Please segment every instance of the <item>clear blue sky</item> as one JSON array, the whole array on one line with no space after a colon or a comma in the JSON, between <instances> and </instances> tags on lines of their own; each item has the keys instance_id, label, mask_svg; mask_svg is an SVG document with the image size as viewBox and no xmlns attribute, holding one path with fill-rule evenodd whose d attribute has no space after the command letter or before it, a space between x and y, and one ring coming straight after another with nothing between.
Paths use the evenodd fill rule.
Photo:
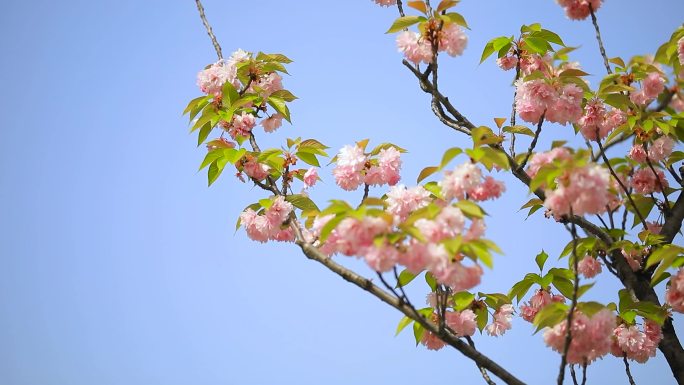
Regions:
<instances>
[{"instance_id":1,"label":"clear blue sky","mask_svg":"<svg viewBox=\"0 0 684 385\"><path fill-rule=\"evenodd\" d=\"M0 113L0 383L10 385L266 384L483 383L474 365L454 351L431 352L414 347L410 333L393 338L399 314L300 255L293 246L255 244L233 228L237 216L260 192L231 178L229 173L207 190L205 174L196 172L203 155L180 113L189 99L199 95L194 82L197 71L216 58L192 1L121 1L7 1L0 15ZM301 98L292 107L294 124L265 139L266 145L275 146L286 136L315 137L335 148L369 136L373 143L389 140L411 151L405 156L404 181L411 185L422 166L437 162L444 149L468 142L439 124L430 113L428 101L401 63L392 37L383 34L397 13L368 1L205 1L207 12L226 54L238 48L284 53L295 60L284 84ZM492 61L477 66L484 42L493 36L515 34L520 24L540 21L573 45L582 45L576 56L590 73L603 73L590 22L569 22L554 1L465 1L458 7L471 24L469 47L463 57L442 61L443 90L472 121L492 125L492 117L509 115L511 99L510 74L497 70ZM508 196L485 207L491 214L488 233L507 252L484 277L482 291L502 291L534 268L532 258L543 248L556 256L568 239L564 230L539 216L527 220L517 209L526 199L526 191L510 180ZM653 52L683 20L683 1L611 1L598 12L609 56ZM523 321L517 320L512 331L498 339L476 336L477 347L531 384L548 384L555 378L559 361ZM638 384L673 384L661 353L646 366L632 365ZM588 369L592 383L626 383L621 362L609 356ZM325 183L311 194L322 200L340 196L356 200L358 194L340 194L325 171ZM595 294L617 287L614 278L603 273ZM343 262L368 274L363 264L347 259ZM550 127L547 132L569 133L569 127ZM423 287L412 294L421 303Z\"/></svg>"}]
</instances>

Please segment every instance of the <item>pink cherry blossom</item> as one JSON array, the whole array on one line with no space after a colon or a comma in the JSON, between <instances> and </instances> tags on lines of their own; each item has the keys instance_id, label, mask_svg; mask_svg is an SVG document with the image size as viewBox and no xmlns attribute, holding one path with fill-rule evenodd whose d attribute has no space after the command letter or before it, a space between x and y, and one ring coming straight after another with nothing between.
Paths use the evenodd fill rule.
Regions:
<instances>
[{"instance_id":1,"label":"pink cherry blossom","mask_svg":"<svg viewBox=\"0 0 684 385\"><path fill-rule=\"evenodd\" d=\"M556 295L552 295L549 291L542 289L538 289L535 293L527 302L520 307L521 315L523 319L532 323L537 313L542 309L553 302L563 302L565 301L564 297Z\"/></svg>"},{"instance_id":2,"label":"pink cherry blossom","mask_svg":"<svg viewBox=\"0 0 684 385\"><path fill-rule=\"evenodd\" d=\"M671 306L673 310L684 314L684 268L680 268L676 274L671 277L668 288L666 292L666 302Z\"/></svg>"},{"instance_id":3,"label":"pink cherry blossom","mask_svg":"<svg viewBox=\"0 0 684 385\"><path fill-rule=\"evenodd\" d=\"M221 94L223 85L227 82L234 83L235 87L239 86L239 82L237 79L237 70L234 64L220 60L207 68L199 72L197 76L197 84L201 91L207 94L217 96Z\"/></svg>"},{"instance_id":4,"label":"pink cherry blossom","mask_svg":"<svg viewBox=\"0 0 684 385\"><path fill-rule=\"evenodd\" d=\"M261 242L263 243L267 241L272 230L271 223L265 216L259 215L252 209L246 209L240 216L240 220L246 231L249 238L255 241Z\"/></svg>"},{"instance_id":5,"label":"pink cherry blossom","mask_svg":"<svg viewBox=\"0 0 684 385\"><path fill-rule=\"evenodd\" d=\"M271 206L266 210L265 215L271 223L279 225L287 220L294 207L291 203L286 201L282 196L277 196L272 202Z\"/></svg>"},{"instance_id":6,"label":"pink cherry blossom","mask_svg":"<svg viewBox=\"0 0 684 385\"><path fill-rule=\"evenodd\" d=\"M680 94L675 94L672 99L670 103L670 107L676 112L679 113L683 111L684 111L684 100Z\"/></svg>"},{"instance_id":7,"label":"pink cherry blossom","mask_svg":"<svg viewBox=\"0 0 684 385\"><path fill-rule=\"evenodd\" d=\"M497 337L504 334L507 330L511 329L511 323L513 310L513 306L510 304L503 304L494 314L494 320L492 324L486 326L486 330L489 335Z\"/></svg>"},{"instance_id":8,"label":"pink cherry blossom","mask_svg":"<svg viewBox=\"0 0 684 385\"><path fill-rule=\"evenodd\" d=\"M569 19L576 20L582 20L589 16L590 12L590 6L594 11L598 10L602 3L602 0L557 0L558 4L565 9L566 15Z\"/></svg>"},{"instance_id":9,"label":"pink cherry blossom","mask_svg":"<svg viewBox=\"0 0 684 385\"><path fill-rule=\"evenodd\" d=\"M574 123L578 121L582 115L581 103L583 98L583 90L577 85L571 83L563 86L553 104L547 105L545 119L550 122L558 123L565 126L568 123Z\"/></svg>"},{"instance_id":10,"label":"pink cherry blossom","mask_svg":"<svg viewBox=\"0 0 684 385\"><path fill-rule=\"evenodd\" d=\"M281 127L282 123L283 117L280 113L276 113L265 119L261 121L261 124L264 129L265 132L270 132L268 133L274 132L277 128Z\"/></svg>"},{"instance_id":11,"label":"pink cherry blossom","mask_svg":"<svg viewBox=\"0 0 684 385\"><path fill-rule=\"evenodd\" d=\"M673 139L668 136L664 135L657 139L649 146L648 151L648 156L651 162L660 162L664 160L672 153L673 149L675 143Z\"/></svg>"},{"instance_id":12,"label":"pink cherry blossom","mask_svg":"<svg viewBox=\"0 0 684 385\"><path fill-rule=\"evenodd\" d=\"M476 317L475 313L471 309L467 309L460 312L446 312L445 317L446 324L455 332L458 337L471 336L474 334L477 328Z\"/></svg>"},{"instance_id":13,"label":"pink cherry blossom","mask_svg":"<svg viewBox=\"0 0 684 385\"><path fill-rule=\"evenodd\" d=\"M641 264L643 257L641 251L637 249L633 249L628 252L624 248L621 252L633 271L637 271L641 269Z\"/></svg>"},{"instance_id":14,"label":"pink cherry blossom","mask_svg":"<svg viewBox=\"0 0 684 385\"><path fill-rule=\"evenodd\" d=\"M640 163L646 163L647 159L647 154L642 144L634 144L627 155L633 160Z\"/></svg>"},{"instance_id":15,"label":"pink cherry blossom","mask_svg":"<svg viewBox=\"0 0 684 385\"><path fill-rule=\"evenodd\" d=\"M602 270L602 266L600 262L595 258L590 255L586 255L583 259L578 262L578 272L582 275L587 278L592 278L599 274Z\"/></svg>"},{"instance_id":16,"label":"pink cherry blossom","mask_svg":"<svg viewBox=\"0 0 684 385\"><path fill-rule=\"evenodd\" d=\"M615 337L611 349L611 353L619 358L625 355L630 359L640 363L645 363L651 357L655 356L657 347L662 337L659 326L651 321L649 327L649 333L644 332L639 330L636 325L628 326L622 324L613 330ZM648 328L645 324L644 329Z\"/></svg>"},{"instance_id":17,"label":"pink cherry blossom","mask_svg":"<svg viewBox=\"0 0 684 385\"><path fill-rule=\"evenodd\" d=\"M468 192L471 198L476 201L482 201L499 198L504 191L505 193L505 187L503 182L496 180L490 176L487 176L481 184Z\"/></svg>"},{"instance_id":18,"label":"pink cherry blossom","mask_svg":"<svg viewBox=\"0 0 684 385\"><path fill-rule=\"evenodd\" d=\"M516 56L512 55L507 55L497 59L497 65L503 70L507 71L517 66L518 60Z\"/></svg>"},{"instance_id":19,"label":"pink cherry blossom","mask_svg":"<svg viewBox=\"0 0 684 385\"><path fill-rule=\"evenodd\" d=\"M387 7L391 6L396 5L396 0L374 0L375 3L382 6L387 6Z\"/></svg>"},{"instance_id":20,"label":"pink cherry blossom","mask_svg":"<svg viewBox=\"0 0 684 385\"><path fill-rule=\"evenodd\" d=\"M251 135L251 131L256 124L256 120L254 115L244 112L239 115L234 116L230 126L229 132L232 138L235 139L239 136L244 137L248 137Z\"/></svg>"},{"instance_id":21,"label":"pink cherry blossom","mask_svg":"<svg viewBox=\"0 0 684 385\"><path fill-rule=\"evenodd\" d=\"M598 165L592 164L582 167L576 168L569 172L563 180L559 182L556 188L551 191L547 190L546 199L543 205L552 211L554 216L558 218L571 212L576 215L593 214L598 214L604 212L611 199L611 194L609 190L610 184L610 176L609 171Z\"/></svg>"},{"instance_id":22,"label":"pink cherry blossom","mask_svg":"<svg viewBox=\"0 0 684 385\"><path fill-rule=\"evenodd\" d=\"M665 85L665 81L660 73L656 72L650 72L647 76L642 82L642 89L647 99L655 99L659 94L663 92Z\"/></svg>"},{"instance_id":23,"label":"pink cherry blossom","mask_svg":"<svg viewBox=\"0 0 684 385\"><path fill-rule=\"evenodd\" d=\"M359 185L363 182L363 176L361 172L365 165L366 160L367 160L361 148L357 146L344 146L337 156L337 161L336 166L333 170L333 174L338 185L345 190L350 191L357 189Z\"/></svg>"},{"instance_id":24,"label":"pink cherry blossom","mask_svg":"<svg viewBox=\"0 0 684 385\"><path fill-rule=\"evenodd\" d=\"M384 244L379 246L373 245L362 251L362 253L368 265L374 270L380 272L385 272L391 270L396 265L398 257L398 250L393 246Z\"/></svg>"},{"instance_id":25,"label":"pink cherry blossom","mask_svg":"<svg viewBox=\"0 0 684 385\"><path fill-rule=\"evenodd\" d=\"M303 181L306 187L311 187L316 184L316 183L318 179L318 173L317 168L313 167L310 167L305 173L303 177Z\"/></svg>"},{"instance_id":26,"label":"pink cherry blossom","mask_svg":"<svg viewBox=\"0 0 684 385\"><path fill-rule=\"evenodd\" d=\"M455 198L460 199L464 199L466 194L480 185L482 177L481 171L478 166L470 162L466 162L456 167L455 171L447 171L444 178L440 183L442 190L442 192L446 200L450 200Z\"/></svg>"},{"instance_id":27,"label":"pink cherry blossom","mask_svg":"<svg viewBox=\"0 0 684 385\"><path fill-rule=\"evenodd\" d=\"M580 127L580 131L586 140L596 140L605 138L613 130L625 122L624 112L616 109L607 110L603 102L599 99L592 99L586 105L584 114L577 122Z\"/></svg>"},{"instance_id":28,"label":"pink cherry blossom","mask_svg":"<svg viewBox=\"0 0 684 385\"><path fill-rule=\"evenodd\" d=\"M386 195L387 195L387 212L398 217L402 221L412 212L418 209L426 206L429 202L430 193L421 186L418 186L407 188L403 185L398 185L390 188Z\"/></svg>"},{"instance_id":29,"label":"pink cherry blossom","mask_svg":"<svg viewBox=\"0 0 684 385\"><path fill-rule=\"evenodd\" d=\"M266 97L276 91L283 89L282 82L282 77L275 72L271 72L259 78L259 79L255 85L263 89L263 96Z\"/></svg>"},{"instance_id":30,"label":"pink cherry blossom","mask_svg":"<svg viewBox=\"0 0 684 385\"><path fill-rule=\"evenodd\" d=\"M527 172L531 178L534 178L541 167L552 162L557 160L561 161L564 160L568 160L572 158L572 156L567 148L561 147L558 147L546 152L534 154L530 159L529 166Z\"/></svg>"},{"instance_id":31,"label":"pink cherry blossom","mask_svg":"<svg viewBox=\"0 0 684 385\"><path fill-rule=\"evenodd\" d=\"M438 49L441 51L446 51L449 55L453 57L461 55L467 44L467 37L459 25L455 23L448 23L441 29L439 36L439 45Z\"/></svg>"},{"instance_id":32,"label":"pink cherry blossom","mask_svg":"<svg viewBox=\"0 0 684 385\"><path fill-rule=\"evenodd\" d=\"M259 163L254 159L250 158L244 163L243 168L244 172L251 178L258 180L263 180L268 176L270 171L269 167L263 164Z\"/></svg>"},{"instance_id":33,"label":"pink cherry blossom","mask_svg":"<svg viewBox=\"0 0 684 385\"><path fill-rule=\"evenodd\" d=\"M422 336L421 343L425 346L430 350L438 350L446 346L446 343L441 340L437 335L427 330L426 329Z\"/></svg>"},{"instance_id":34,"label":"pink cherry blossom","mask_svg":"<svg viewBox=\"0 0 684 385\"><path fill-rule=\"evenodd\" d=\"M410 31L402 31L397 37L396 42L399 52L402 52L407 59L415 64L422 62L426 64L432 62L432 51L431 44L427 40L422 38L418 33Z\"/></svg>"},{"instance_id":35,"label":"pink cherry blossom","mask_svg":"<svg viewBox=\"0 0 684 385\"><path fill-rule=\"evenodd\" d=\"M590 318L577 310L573 316L571 333L572 339L568 350L567 359L568 364L577 364L590 363L599 358L605 355L611 351L613 331L615 328L615 318L612 312L607 309L602 309ZM544 340L547 345L557 352L564 353L567 330L567 318L561 322L552 328L548 328L544 333Z\"/></svg>"},{"instance_id":36,"label":"pink cherry blossom","mask_svg":"<svg viewBox=\"0 0 684 385\"><path fill-rule=\"evenodd\" d=\"M526 121L532 123L538 123L542 115L550 106L555 105L558 94L552 86L541 79L531 80L526 82L521 79L516 82L517 89L516 98L515 97L517 111L521 118Z\"/></svg>"},{"instance_id":37,"label":"pink cherry blossom","mask_svg":"<svg viewBox=\"0 0 684 385\"><path fill-rule=\"evenodd\" d=\"M668 188L669 184L662 170L656 170L657 176L653 172L650 167L644 167L634 172L630 181L630 185L633 187L635 192L639 194L650 194L650 193L662 191L662 188Z\"/></svg>"},{"instance_id":38,"label":"pink cherry blossom","mask_svg":"<svg viewBox=\"0 0 684 385\"><path fill-rule=\"evenodd\" d=\"M399 171L401 170L402 162L400 158L401 153L394 147L389 147L381 150L378 156L379 160L379 168L381 169L383 177L383 184L387 184L391 186L395 185L400 179Z\"/></svg>"},{"instance_id":39,"label":"pink cherry blossom","mask_svg":"<svg viewBox=\"0 0 684 385\"><path fill-rule=\"evenodd\" d=\"M646 230L647 230L653 234L658 234L660 233L662 229L662 225L657 222L651 221L646 221Z\"/></svg>"}]
</instances>

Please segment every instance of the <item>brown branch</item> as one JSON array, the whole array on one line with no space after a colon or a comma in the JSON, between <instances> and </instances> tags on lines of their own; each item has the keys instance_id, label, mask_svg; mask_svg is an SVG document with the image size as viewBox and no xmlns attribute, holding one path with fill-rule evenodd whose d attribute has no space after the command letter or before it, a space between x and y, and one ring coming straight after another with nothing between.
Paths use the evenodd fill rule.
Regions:
<instances>
[{"instance_id":1,"label":"brown branch","mask_svg":"<svg viewBox=\"0 0 684 385\"><path fill-rule=\"evenodd\" d=\"M627 374L630 385L636 385L636 384L631 373L630 368L629 362L628 362L626 354L623 354L623 360L625 367L626 374Z\"/></svg>"},{"instance_id":2,"label":"brown branch","mask_svg":"<svg viewBox=\"0 0 684 385\"><path fill-rule=\"evenodd\" d=\"M541 132L544 121L546 109L542 114L539 120L536 131L533 138L532 142L531 142L525 157L521 163L518 167L522 170L526 165L533 152L536 145Z\"/></svg>"},{"instance_id":3,"label":"brown branch","mask_svg":"<svg viewBox=\"0 0 684 385\"><path fill-rule=\"evenodd\" d=\"M557 381L557 385L563 385L565 373L565 367L567 363L567 356L572 340L572 333L571 333L574 314L577 304L579 281L577 247L578 239L575 222L572 222L570 228L567 230L571 233L573 240L573 248L572 252L573 258L573 268L574 278L572 300L568 316L566 322L566 333L563 352ZM572 207L570 207L570 214L572 217Z\"/></svg>"},{"instance_id":4,"label":"brown branch","mask_svg":"<svg viewBox=\"0 0 684 385\"><path fill-rule=\"evenodd\" d=\"M496 384L489 376L485 368L480 365L476 363L477 366L483 378L488 385L496 385ZM476 349L474 342L470 336L465 337L469 345L474 349Z\"/></svg>"},{"instance_id":5,"label":"brown branch","mask_svg":"<svg viewBox=\"0 0 684 385\"><path fill-rule=\"evenodd\" d=\"M211 40L219 60L223 59L222 51L220 46L207 19L202 5L200 0L195 0L200 17L207 32Z\"/></svg>"},{"instance_id":6,"label":"brown branch","mask_svg":"<svg viewBox=\"0 0 684 385\"><path fill-rule=\"evenodd\" d=\"M608 73L608 74L612 74L612 70L609 63L608 59L602 40L599 27L595 13L593 8L591 4L589 4L590 11L592 22L596 32L596 36L599 46L600 52L604 62L604 65Z\"/></svg>"}]
</instances>

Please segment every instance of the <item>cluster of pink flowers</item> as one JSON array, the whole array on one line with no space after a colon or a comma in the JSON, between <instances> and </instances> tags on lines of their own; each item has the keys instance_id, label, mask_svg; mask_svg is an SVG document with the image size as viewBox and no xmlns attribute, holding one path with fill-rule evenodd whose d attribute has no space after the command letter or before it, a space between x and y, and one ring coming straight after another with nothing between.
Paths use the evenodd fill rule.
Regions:
<instances>
[{"instance_id":1,"label":"cluster of pink flowers","mask_svg":"<svg viewBox=\"0 0 684 385\"><path fill-rule=\"evenodd\" d=\"M615 317L611 311L607 309L602 309L590 318L580 311L576 311L573 317L571 333L572 339L568 350L567 359L568 364L579 364L590 363L599 358L605 355L611 351L613 332L616 326ZM564 320L552 328L547 329L544 333L544 340L546 344L556 351L562 354L564 352L567 330L567 320Z\"/></svg>"},{"instance_id":2,"label":"cluster of pink flowers","mask_svg":"<svg viewBox=\"0 0 684 385\"><path fill-rule=\"evenodd\" d=\"M400 176L399 172L401 168L400 152L395 147L390 147L386 149L382 149L378 155L377 165L373 165L369 158L365 155L360 147L356 146L344 146L337 155L337 161L333 173L337 184L343 189L349 191L355 190L363 183L370 185L380 185L387 184L391 186L395 185L400 180Z\"/></svg>"},{"instance_id":3,"label":"cluster of pink flowers","mask_svg":"<svg viewBox=\"0 0 684 385\"><path fill-rule=\"evenodd\" d=\"M396 5L396 0L374 0L375 3L382 6L387 6L387 7L391 6Z\"/></svg>"},{"instance_id":4,"label":"cluster of pink flowers","mask_svg":"<svg viewBox=\"0 0 684 385\"><path fill-rule=\"evenodd\" d=\"M447 311L445 315L445 322L448 327L453 330L458 337L471 336L475 333L477 326L475 318L477 317L472 310L467 309L460 312ZM438 350L442 348L446 345L436 334L426 330L423 335L421 341L422 344L431 350ZM438 315L434 313L431 318L434 323L438 323Z\"/></svg>"},{"instance_id":5,"label":"cluster of pink flowers","mask_svg":"<svg viewBox=\"0 0 684 385\"><path fill-rule=\"evenodd\" d=\"M672 153L675 143L673 139L667 135L663 135L651 143L651 144L648 148L648 152L646 152L643 145L635 143L629 152L628 156L637 162L642 163L647 163L647 158L652 162L660 162L664 160Z\"/></svg>"},{"instance_id":6,"label":"cluster of pink flowers","mask_svg":"<svg viewBox=\"0 0 684 385\"><path fill-rule=\"evenodd\" d=\"M582 115L582 109L581 104L583 97L583 90L573 83L555 86L551 84L543 79L536 79L528 81L521 79L516 82L517 89L516 100L516 108L518 113L523 120L534 124L538 123L543 114L547 121L561 124L574 123L578 121Z\"/></svg>"},{"instance_id":7,"label":"cluster of pink flowers","mask_svg":"<svg viewBox=\"0 0 684 385\"><path fill-rule=\"evenodd\" d=\"M398 50L403 53L406 59L416 64L422 63L431 63L433 54L431 41L427 38L416 32L410 31L403 31L397 37L396 41ZM448 23L438 32L438 42L437 47L438 51L444 51L448 54L453 57L461 55L467 44L467 37L460 26L454 23Z\"/></svg>"},{"instance_id":8,"label":"cluster of pink flowers","mask_svg":"<svg viewBox=\"0 0 684 385\"><path fill-rule=\"evenodd\" d=\"M666 294L666 302L671 306L673 310L684 314L684 268L680 268L676 274L672 276Z\"/></svg>"},{"instance_id":9,"label":"cluster of pink flowers","mask_svg":"<svg viewBox=\"0 0 684 385\"><path fill-rule=\"evenodd\" d=\"M261 90L260 94L265 98L272 94L273 92L278 91L283 89L282 81L282 77L278 73L274 72L270 72L259 77L256 83L249 88L254 91L254 86L259 87Z\"/></svg>"},{"instance_id":10,"label":"cluster of pink flowers","mask_svg":"<svg viewBox=\"0 0 684 385\"><path fill-rule=\"evenodd\" d=\"M246 231L249 238L262 243L271 240L291 242L294 241L294 231L289 227L283 228L283 224L288 218L293 209L292 204L284 200L283 196L278 196L273 201L271 205L262 216L249 207L240 216L240 220Z\"/></svg>"},{"instance_id":11,"label":"cluster of pink flowers","mask_svg":"<svg viewBox=\"0 0 684 385\"><path fill-rule=\"evenodd\" d=\"M312 187L318 180L318 173L317 168L313 167L311 167L304 173L303 177L303 181L306 187Z\"/></svg>"},{"instance_id":12,"label":"cluster of pink flowers","mask_svg":"<svg viewBox=\"0 0 684 385\"><path fill-rule=\"evenodd\" d=\"M503 182L497 181L491 177L486 177L483 181L481 169L475 164L467 162L458 166L452 171L445 172L445 177L440 183L445 200L458 199L464 199L468 197L473 200L477 201L481 201L498 198L506 190Z\"/></svg>"},{"instance_id":13,"label":"cluster of pink flowers","mask_svg":"<svg viewBox=\"0 0 684 385\"><path fill-rule=\"evenodd\" d=\"M551 163L557 160L559 161L563 161L572 159L572 155L568 149L564 147L556 147L551 150L546 152L536 153L530 158L529 165L527 172L530 177L534 178L538 172L540 168L547 164Z\"/></svg>"},{"instance_id":14,"label":"cluster of pink flowers","mask_svg":"<svg viewBox=\"0 0 684 385\"><path fill-rule=\"evenodd\" d=\"M250 54L238 48L231 56L228 60L220 60L207 68L199 72L197 76L197 84L201 91L209 95L217 96L221 95L223 85L228 81L237 88L241 85L237 77L237 69L236 64L249 58Z\"/></svg>"},{"instance_id":15,"label":"cluster of pink flowers","mask_svg":"<svg viewBox=\"0 0 684 385\"><path fill-rule=\"evenodd\" d=\"M553 302L565 302L565 298L560 295L552 295L549 291L542 289L538 289L534 295L530 299L526 304L520 306L520 310L522 318L528 322L532 322L539 311L545 307Z\"/></svg>"},{"instance_id":16,"label":"cluster of pink flowers","mask_svg":"<svg viewBox=\"0 0 684 385\"><path fill-rule=\"evenodd\" d=\"M646 78L642 80L642 87L640 90L630 93L630 100L638 105L644 106L649 104L665 89L665 81L661 74L657 72L653 72L648 74Z\"/></svg>"},{"instance_id":17,"label":"cluster of pink flowers","mask_svg":"<svg viewBox=\"0 0 684 385\"><path fill-rule=\"evenodd\" d=\"M243 164L243 170L248 177L255 179L260 181L265 179L270 173L270 168L264 164L258 163L256 159L252 157L246 157L246 160Z\"/></svg>"},{"instance_id":18,"label":"cluster of pink flowers","mask_svg":"<svg viewBox=\"0 0 684 385\"><path fill-rule=\"evenodd\" d=\"M553 191L546 190L546 199L544 203L545 207L552 211L554 217L558 218L571 212L576 215L593 214L598 214L606 211L606 207L611 204L614 199L614 195L610 191L611 183L609 171L599 165L591 164L566 171L565 175L559 177L557 187Z\"/></svg>"},{"instance_id":19,"label":"cluster of pink flowers","mask_svg":"<svg viewBox=\"0 0 684 385\"><path fill-rule=\"evenodd\" d=\"M647 319L644 323L644 331L640 331L636 325L629 326L622 324L614 329L614 337L610 352L617 357L622 357L626 355L627 358L640 363L645 363L650 357L654 357L659 343L662 338L662 332L660 326L656 323Z\"/></svg>"},{"instance_id":20,"label":"cluster of pink flowers","mask_svg":"<svg viewBox=\"0 0 684 385\"><path fill-rule=\"evenodd\" d=\"M621 252L623 256L626 260L630 267L633 271L637 271L641 269L641 264L644 257L642 252L638 249L633 249L627 252L624 248Z\"/></svg>"},{"instance_id":21,"label":"cluster of pink flowers","mask_svg":"<svg viewBox=\"0 0 684 385\"><path fill-rule=\"evenodd\" d=\"M626 118L623 111L616 109L611 109L606 112L606 107L602 100L598 99L592 99L586 104L584 114L577 122L580 127L580 131L586 140L598 140L607 137L609 133L619 126L626 122Z\"/></svg>"},{"instance_id":22,"label":"cluster of pink flowers","mask_svg":"<svg viewBox=\"0 0 684 385\"><path fill-rule=\"evenodd\" d=\"M243 137L249 137L253 128L254 128L256 124L256 120L254 115L243 111L240 115L234 115L231 122L222 121L221 126L226 130L227 130L231 137L235 140L238 136Z\"/></svg>"},{"instance_id":23,"label":"cluster of pink flowers","mask_svg":"<svg viewBox=\"0 0 684 385\"><path fill-rule=\"evenodd\" d=\"M630 184L636 193L641 194L649 194L655 192L659 192L669 187L669 184L662 170L656 170L655 174L650 167L644 167L634 172L630 180Z\"/></svg>"},{"instance_id":24,"label":"cluster of pink flowers","mask_svg":"<svg viewBox=\"0 0 684 385\"><path fill-rule=\"evenodd\" d=\"M595 12L601 5L603 0L557 0L558 4L565 9L567 17L573 20L582 20L590 15L590 6Z\"/></svg>"},{"instance_id":25,"label":"cluster of pink flowers","mask_svg":"<svg viewBox=\"0 0 684 385\"><path fill-rule=\"evenodd\" d=\"M486 326L486 330L489 335L494 336L498 336L502 335L511 328L511 324L512 316L514 310L512 304L503 304L494 314L494 320L491 324Z\"/></svg>"},{"instance_id":26,"label":"cluster of pink flowers","mask_svg":"<svg viewBox=\"0 0 684 385\"><path fill-rule=\"evenodd\" d=\"M281 127L282 123L283 117L280 113L276 113L266 118L261 121L261 124L264 129L264 131L269 133L274 132L277 128Z\"/></svg>"},{"instance_id":27,"label":"cluster of pink flowers","mask_svg":"<svg viewBox=\"0 0 684 385\"><path fill-rule=\"evenodd\" d=\"M602 266L600 262L595 258L590 255L586 255L583 259L578 262L578 272L582 275L587 278L592 278L599 274L602 270Z\"/></svg>"},{"instance_id":28,"label":"cluster of pink flowers","mask_svg":"<svg viewBox=\"0 0 684 385\"><path fill-rule=\"evenodd\" d=\"M427 206L430 201L430 193L421 186L418 186L407 188L403 185L398 185L390 188L386 195L387 212L397 217L399 221L405 220L408 215L418 209Z\"/></svg>"},{"instance_id":29,"label":"cluster of pink flowers","mask_svg":"<svg viewBox=\"0 0 684 385\"><path fill-rule=\"evenodd\" d=\"M513 54L507 54L507 55L497 59L497 64L502 70L507 71L516 67L518 63L518 58Z\"/></svg>"}]
</instances>

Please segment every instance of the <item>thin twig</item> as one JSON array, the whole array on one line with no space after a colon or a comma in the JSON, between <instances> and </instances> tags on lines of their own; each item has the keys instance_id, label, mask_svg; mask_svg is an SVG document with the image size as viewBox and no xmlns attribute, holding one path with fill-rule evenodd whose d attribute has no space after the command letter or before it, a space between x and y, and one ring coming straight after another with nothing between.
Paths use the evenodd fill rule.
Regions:
<instances>
[{"instance_id":1,"label":"thin twig","mask_svg":"<svg viewBox=\"0 0 684 385\"><path fill-rule=\"evenodd\" d=\"M202 5L200 0L195 0L200 17L209 36L216 52L219 60L223 59L222 51L217 39L213 32L212 28L207 19Z\"/></svg>"},{"instance_id":2,"label":"thin twig","mask_svg":"<svg viewBox=\"0 0 684 385\"><path fill-rule=\"evenodd\" d=\"M586 384L587 376L587 368L588 364L586 360L587 359L585 359L582 365L582 375L583 373L582 384L580 385L584 385Z\"/></svg>"},{"instance_id":3,"label":"thin twig","mask_svg":"<svg viewBox=\"0 0 684 385\"><path fill-rule=\"evenodd\" d=\"M574 274L573 291L569 313L566 322L566 333L563 352L558 376L557 385L562 385L564 381L565 371L565 367L567 363L567 356L572 340L572 333L571 333L574 314L577 305L578 289L579 284L578 261L577 250L578 238L576 230L575 223L572 221L569 230L573 239L573 248L572 252L573 256L573 270ZM572 207L570 207L570 213L572 216Z\"/></svg>"},{"instance_id":4,"label":"thin twig","mask_svg":"<svg viewBox=\"0 0 684 385\"><path fill-rule=\"evenodd\" d=\"M625 365L625 370L629 380L630 385L636 385L636 384L631 373L630 368L629 362L628 362L626 354L623 354L623 361Z\"/></svg>"},{"instance_id":5,"label":"thin twig","mask_svg":"<svg viewBox=\"0 0 684 385\"><path fill-rule=\"evenodd\" d=\"M520 170L524 169L536 145L541 132L544 121L546 109L542 114L538 123L536 132L526 154L525 158L524 158L519 167Z\"/></svg>"},{"instance_id":6,"label":"thin twig","mask_svg":"<svg viewBox=\"0 0 684 385\"><path fill-rule=\"evenodd\" d=\"M575 369L574 368L574 364L570 365L570 371L572 380L574 385L579 385L576 375Z\"/></svg>"},{"instance_id":7,"label":"thin twig","mask_svg":"<svg viewBox=\"0 0 684 385\"><path fill-rule=\"evenodd\" d=\"M610 66L606 52L603 44L599 27L595 13L591 3L589 5L592 22L594 26L596 32L596 36L599 46L600 52L604 62L604 65L608 73L608 74L612 74L612 70Z\"/></svg>"},{"instance_id":8,"label":"thin twig","mask_svg":"<svg viewBox=\"0 0 684 385\"><path fill-rule=\"evenodd\" d=\"M476 363L477 366L483 378L488 385L496 385L496 384L489 376L485 368L484 368L480 365ZM476 349L474 342L470 336L465 337L469 344L473 349Z\"/></svg>"}]
</instances>

